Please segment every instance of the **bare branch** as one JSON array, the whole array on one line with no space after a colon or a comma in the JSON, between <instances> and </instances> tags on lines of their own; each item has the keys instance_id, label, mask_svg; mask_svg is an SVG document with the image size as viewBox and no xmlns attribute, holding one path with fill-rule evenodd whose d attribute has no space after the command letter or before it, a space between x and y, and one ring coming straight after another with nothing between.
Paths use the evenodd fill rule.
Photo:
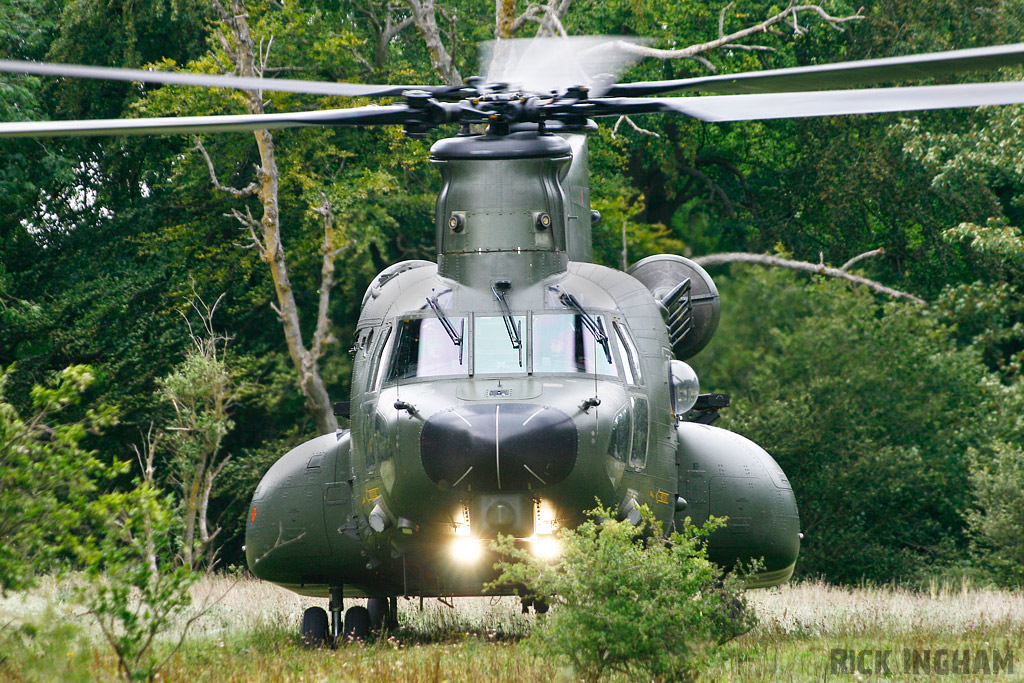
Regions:
<instances>
[{"instance_id":1,"label":"bare branch","mask_svg":"<svg viewBox=\"0 0 1024 683\"><path fill-rule=\"evenodd\" d=\"M262 259L266 260L266 249L257 232L258 229L262 227L260 222L253 217L247 206L244 214L236 209L232 208L229 215L234 218L245 227L248 229L251 240L251 244L247 246L243 245L238 245L244 248L256 248Z\"/></svg>"},{"instance_id":2,"label":"bare branch","mask_svg":"<svg viewBox=\"0 0 1024 683\"><path fill-rule=\"evenodd\" d=\"M537 37L548 37L557 34L565 37L566 33L561 21L567 12L571 4L572 0L558 0L557 5L555 4L555 0L549 0L548 5L543 8L545 10L544 15L537 33Z\"/></svg>"},{"instance_id":3,"label":"bare branch","mask_svg":"<svg viewBox=\"0 0 1024 683\"><path fill-rule=\"evenodd\" d=\"M539 36L546 26L550 27L548 30L552 33L557 32L558 35L564 38L569 36L560 20L560 16L553 6L549 4L545 9L544 19L541 23L541 27L538 31Z\"/></svg>"},{"instance_id":4,"label":"bare branch","mask_svg":"<svg viewBox=\"0 0 1024 683\"><path fill-rule=\"evenodd\" d=\"M634 130L640 133L652 136L657 138L661 137L659 133L643 128L639 126L628 116L624 116L625 122L629 124Z\"/></svg>"},{"instance_id":5,"label":"bare branch","mask_svg":"<svg viewBox=\"0 0 1024 683\"><path fill-rule=\"evenodd\" d=\"M269 74L289 72L303 72L308 71L308 67L298 66L283 66L279 67L264 67L264 75Z\"/></svg>"},{"instance_id":6,"label":"bare branch","mask_svg":"<svg viewBox=\"0 0 1024 683\"><path fill-rule=\"evenodd\" d=\"M542 8L539 4L531 3L523 13L512 22L511 31L513 34L521 29L524 24L528 21L534 21L540 24L543 20L540 13Z\"/></svg>"},{"instance_id":7,"label":"bare branch","mask_svg":"<svg viewBox=\"0 0 1024 683\"><path fill-rule=\"evenodd\" d=\"M800 12L813 12L817 14L835 30L843 31L842 23L863 19L860 9L856 14L843 17L833 17L818 5L791 5L760 23L724 36L724 11L730 7L727 5L720 17L720 35L718 39L680 49L672 50L659 49L616 40L616 47L643 57L650 57L664 60L669 59L688 58L717 48L741 48L733 43L755 34L768 32L770 28L790 18L796 17ZM748 46L747 49L771 49L762 46L752 47Z\"/></svg>"},{"instance_id":8,"label":"bare branch","mask_svg":"<svg viewBox=\"0 0 1024 683\"><path fill-rule=\"evenodd\" d=\"M454 64L454 60L441 39L441 33L437 23L437 10L434 0L405 0L412 11L415 24L423 36L428 50L431 56L432 65L447 85L457 86L463 84L463 79Z\"/></svg>"},{"instance_id":9,"label":"bare branch","mask_svg":"<svg viewBox=\"0 0 1024 683\"><path fill-rule=\"evenodd\" d=\"M884 248L879 248L877 249L868 251L852 258L845 263L840 268L840 270L846 272L855 264L868 258L885 254Z\"/></svg>"},{"instance_id":10,"label":"bare branch","mask_svg":"<svg viewBox=\"0 0 1024 683\"><path fill-rule=\"evenodd\" d=\"M848 273L843 270L812 263L787 259L770 255L739 252L727 252L695 258L695 262L704 267L734 263L750 263L763 266L782 267L844 279L867 287L873 290L898 299L905 299L927 307L927 302L911 294L890 288L876 281Z\"/></svg>"},{"instance_id":11,"label":"bare branch","mask_svg":"<svg viewBox=\"0 0 1024 683\"><path fill-rule=\"evenodd\" d=\"M722 8L719 14L718 25L718 34L720 39L723 39L725 36L724 30L725 16L727 11L732 8L735 3L730 1L727 5Z\"/></svg>"},{"instance_id":12,"label":"bare branch","mask_svg":"<svg viewBox=\"0 0 1024 683\"><path fill-rule=\"evenodd\" d=\"M214 165L199 137L195 137L196 143L194 149L200 152L204 158L206 162L211 180L215 188L220 191L228 194L237 199L243 199L253 195L259 190L259 183L254 181L244 188L240 189L228 187L221 184L215 171Z\"/></svg>"}]
</instances>

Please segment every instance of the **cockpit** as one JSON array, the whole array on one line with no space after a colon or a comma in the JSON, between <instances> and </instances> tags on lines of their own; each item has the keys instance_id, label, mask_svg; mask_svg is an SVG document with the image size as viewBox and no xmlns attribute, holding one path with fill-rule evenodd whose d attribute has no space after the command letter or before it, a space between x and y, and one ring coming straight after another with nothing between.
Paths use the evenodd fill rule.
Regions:
<instances>
[{"instance_id":1,"label":"cockpit","mask_svg":"<svg viewBox=\"0 0 1024 683\"><path fill-rule=\"evenodd\" d=\"M562 312L521 315L478 315L442 317L428 313L398 318L391 343L381 345L377 384L388 384L435 378L532 375L536 374L589 375L611 380L619 379L630 385L642 385L642 376L636 347L625 326L606 315Z\"/></svg>"}]
</instances>

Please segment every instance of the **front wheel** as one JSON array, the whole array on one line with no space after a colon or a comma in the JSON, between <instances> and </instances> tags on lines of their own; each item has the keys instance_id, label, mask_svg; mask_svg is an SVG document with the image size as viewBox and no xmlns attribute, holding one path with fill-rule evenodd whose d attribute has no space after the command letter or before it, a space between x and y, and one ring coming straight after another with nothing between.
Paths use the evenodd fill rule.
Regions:
<instances>
[{"instance_id":1,"label":"front wheel","mask_svg":"<svg viewBox=\"0 0 1024 683\"><path fill-rule=\"evenodd\" d=\"M354 606L346 610L344 622L344 635L346 639L365 641L369 636L371 620L370 613L366 607L360 606Z\"/></svg>"},{"instance_id":2,"label":"front wheel","mask_svg":"<svg viewBox=\"0 0 1024 683\"><path fill-rule=\"evenodd\" d=\"M323 647L328 644L329 636L329 622L327 613L322 607L310 607L304 611L302 620L301 635L304 645L311 648Z\"/></svg>"}]
</instances>

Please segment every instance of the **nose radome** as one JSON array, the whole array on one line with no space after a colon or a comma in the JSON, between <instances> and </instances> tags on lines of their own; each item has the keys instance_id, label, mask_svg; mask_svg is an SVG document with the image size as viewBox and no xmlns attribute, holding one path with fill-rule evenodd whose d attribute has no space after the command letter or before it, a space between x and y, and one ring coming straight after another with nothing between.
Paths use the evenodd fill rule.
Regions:
<instances>
[{"instance_id":1,"label":"nose radome","mask_svg":"<svg viewBox=\"0 0 1024 683\"><path fill-rule=\"evenodd\" d=\"M424 468L431 480L443 487L471 488L478 492L526 490L554 484L566 479L575 464L578 440L576 427L572 419L560 410L535 404L502 403L498 404L473 404L452 409L432 416L424 425L421 436L421 457Z\"/></svg>"}]
</instances>

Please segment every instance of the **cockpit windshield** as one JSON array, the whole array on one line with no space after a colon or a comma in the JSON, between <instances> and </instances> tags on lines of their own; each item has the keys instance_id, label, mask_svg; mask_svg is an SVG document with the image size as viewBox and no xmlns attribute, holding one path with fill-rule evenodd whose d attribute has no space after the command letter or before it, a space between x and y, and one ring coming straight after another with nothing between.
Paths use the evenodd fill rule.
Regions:
<instances>
[{"instance_id":1,"label":"cockpit windshield","mask_svg":"<svg viewBox=\"0 0 1024 683\"><path fill-rule=\"evenodd\" d=\"M455 343L443 320L436 317L411 317L398 319L385 379L387 383L399 381L436 377L469 377L471 369L474 375L527 375L532 357L532 373L589 374L610 377L618 377L617 355L611 351L617 344L612 343L607 351L591 329L606 330L613 329L605 315L591 315L590 326L581 314L565 312L532 315L532 334L526 334L528 318L522 315L499 316L485 315L472 317L472 328L467 317L453 317L447 319L455 330L471 329L472 348L464 349L466 340ZM508 330L510 324L523 339L519 348L513 347ZM611 341L617 341L613 334Z\"/></svg>"},{"instance_id":2,"label":"cockpit windshield","mask_svg":"<svg viewBox=\"0 0 1024 683\"><path fill-rule=\"evenodd\" d=\"M476 316L474 328L474 374L525 374L527 370L521 341L519 348L513 346L509 331L509 326L518 331L525 329L525 316L509 316L507 325L506 318L499 316Z\"/></svg>"},{"instance_id":3,"label":"cockpit windshield","mask_svg":"<svg viewBox=\"0 0 1024 683\"><path fill-rule=\"evenodd\" d=\"M581 314L545 314L533 316L533 337L534 373L587 373L611 376L618 375L614 360L609 362L605 350L585 324ZM608 329L602 316L592 316L603 329Z\"/></svg>"},{"instance_id":4,"label":"cockpit windshield","mask_svg":"<svg viewBox=\"0 0 1024 683\"><path fill-rule=\"evenodd\" d=\"M468 376L468 365L462 360L460 346L454 344L452 339L440 320L436 318L411 318L399 320L398 332L386 381L392 381L420 377L430 377L457 375ZM459 329L464 322L464 318L450 318L455 328Z\"/></svg>"}]
</instances>

